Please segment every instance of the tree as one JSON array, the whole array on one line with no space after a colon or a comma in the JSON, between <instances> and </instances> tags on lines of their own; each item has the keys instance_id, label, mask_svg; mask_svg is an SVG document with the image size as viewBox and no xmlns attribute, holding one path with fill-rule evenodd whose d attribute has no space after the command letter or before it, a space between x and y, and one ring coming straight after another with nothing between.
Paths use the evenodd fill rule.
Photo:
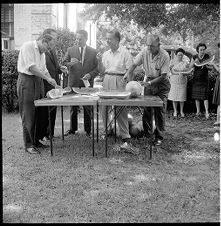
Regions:
<instances>
[{"instance_id":1,"label":"tree","mask_svg":"<svg viewBox=\"0 0 221 226\"><path fill-rule=\"evenodd\" d=\"M106 17L111 19L115 16L116 16L121 20L130 21L133 19L134 22L145 29L147 29L151 27L157 27L160 22L163 21L166 15L167 10L166 9L166 5L164 4L93 4L86 6L86 7L82 14L88 18L96 20L104 13L105 13Z\"/></svg>"},{"instance_id":2,"label":"tree","mask_svg":"<svg viewBox=\"0 0 221 226\"><path fill-rule=\"evenodd\" d=\"M133 20L139 27L141 27L150 33L157 29L161 28L161 32L167 36L176 33L178 33L182 39L182 44L186 44L190 39L194 40L198 36L206 36L203 34L210 34L208 38L213 38L215 41L219 40L219 15L220 13L219 4L88 4L82 14L92 19L96 20L105 14L106 18L113 19L115 15L116 17L123 21L129 22Z\"/></svg>"},{"instance_id":3,"label":"tree","mask_svg":"<svg viewBox=\"0 0 221 226\"><path fill-rule=\"evenodd\" d=\"M75 37L76 39L75 33L70 31L69 29L58 28L56 31L58 35L57 41L56 44L56 51L58 59L58 62L61 64L63 60L63 58L67 50L67 48L73 46L75 42Z\"/></svg>"}]
</instances>

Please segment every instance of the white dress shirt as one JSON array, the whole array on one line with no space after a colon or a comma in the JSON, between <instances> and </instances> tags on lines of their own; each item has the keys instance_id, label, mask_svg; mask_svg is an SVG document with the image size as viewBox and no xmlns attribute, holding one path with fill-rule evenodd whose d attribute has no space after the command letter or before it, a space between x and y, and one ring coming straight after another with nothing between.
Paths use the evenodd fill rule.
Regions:
<instances>
[{"instance_id":1,"label":"white dress shirt","mask_svg":"<svg viewBox=\"0 0 221 226\"><path fill-rule=\"evenodd\" d=\"M30 72L29 68L34 65L36 65L40 71L44 74L45 74L49 73L46 67L45 53L44 55L44 53L40 54L40 53L36 40L32 41L29 41L23 44L19 52L18 60L17 65L18 72L27 74L32 75L34 74Z\"/></svg>"}]
</instances>

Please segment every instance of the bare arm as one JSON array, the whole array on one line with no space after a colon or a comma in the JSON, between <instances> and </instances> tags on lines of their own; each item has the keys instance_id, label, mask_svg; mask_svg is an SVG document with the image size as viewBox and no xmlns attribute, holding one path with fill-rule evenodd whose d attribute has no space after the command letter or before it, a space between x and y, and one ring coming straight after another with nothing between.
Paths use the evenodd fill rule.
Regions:
<instances>
[{"instance_id":1,"label":"bare arm","mask_svg":"<svg viewBox=\"0 0 221 226\"><path fill-rule=\"evenodd\" d=\"M134 78L133 72L137 66L137 64L133 63L131 65L124 76L124 79L126 79L130 81L132 81Z\"/></svg>"},{"instance_id":2,"label":"bare arm","mask_svg":"<svg viewBox=\"0 0 221 226\"><path fill-rule=\"evenodd\" d=\"M36 76L46 80L47 82L56 87L57 85L56 81L52 78L51 77L49 73L45 74L40 71L36 65L33 65L29 67L29 71L35 75Z\"/></svg>"}]
</instances>

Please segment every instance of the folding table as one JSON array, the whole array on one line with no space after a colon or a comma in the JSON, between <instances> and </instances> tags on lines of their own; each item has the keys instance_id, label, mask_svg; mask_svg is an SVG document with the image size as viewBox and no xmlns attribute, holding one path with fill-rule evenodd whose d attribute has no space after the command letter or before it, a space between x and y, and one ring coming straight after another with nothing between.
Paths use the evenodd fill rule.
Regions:
<instances>
[{"instance_id":1,"label":"folding table","mask_svg":"<svg viewBox=\"0 0 221 226\"><path fill-rule=\"evenodd\" d=\"M61 106L62 127L62 138L64 142L64 134L63 115L63 106L92 106L91 118L92 124L92 154L94 157L94 111L95 107L98 108L97 104L98 102L99 97L86 95L72 94L67 94L69 95L64 95L63 97L55 99L51 99L45 98L37 100L34 101L35 106L48 106L49 120L50 143L51 156L52 154L53 156L53 145L52 140L51 129L50 110L50 106Z\"/></svg>"},{"instance_id":2,"label":"folding table","mask_svg":"<svg viewBox=\"0 0 221 226\"><path fill-rule=\"evenodd\" d=\"M151 132L150 151L150 160L152 157L152 149L153 143L154 125L153 127L154 119L154 108L157 107L163 107L163 101L157 96L141 96L137 98L119 99L111 99L105 98L101 99L101 97L98 101L98 106L104 106L106 109L106 113L105 118L106 116L105 133L105 148L106 158L107 156L108 147L107 140L107 129L108 107L112 106L114 107L114 111L115 129L116 127L116 118L118 114L119 114L122 107L132 106L141 107L150 107L151 109ZM118 106L120 107L117 113L116 110L116 106ZM116 130L115 133L116 135Z\"/></svg>"}]
</instances>

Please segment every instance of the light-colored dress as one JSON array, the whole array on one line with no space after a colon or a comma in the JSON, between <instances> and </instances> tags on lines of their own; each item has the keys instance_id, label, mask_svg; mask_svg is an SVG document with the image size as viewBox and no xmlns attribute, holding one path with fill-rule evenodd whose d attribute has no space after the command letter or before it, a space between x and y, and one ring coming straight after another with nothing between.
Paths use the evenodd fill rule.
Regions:
<instances>
[{"instance_id":1,"label":"light-colored dress","mask_svg":"<svg viewBox=\"0 0 221 226\"><path fill-rule=\"evenodd\" d=\"M170 80L171 86L170 91L168 97L169 100L174 101L186 101L187 97L187 77L185 74L179 73L174 74L170 73ZM182 61L178 61L175 57L175 59L171 61L171 65L174 65L173 69L178 69L180 70L185 69L188 64L189 63L187 59L184 58Z\"/></svg>"}]
</instances>

